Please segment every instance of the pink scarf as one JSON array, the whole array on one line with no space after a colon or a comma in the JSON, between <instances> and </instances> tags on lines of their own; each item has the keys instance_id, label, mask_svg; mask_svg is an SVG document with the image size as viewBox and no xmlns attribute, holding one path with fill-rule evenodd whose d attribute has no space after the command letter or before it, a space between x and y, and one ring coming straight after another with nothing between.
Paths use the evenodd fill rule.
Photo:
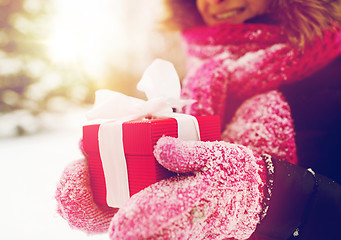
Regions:
<instances>
[{"instance_id":1,"label":"pink scarf","mask_svg":"<svg viewBox=\"0 0 341 240\"><path fill-rule=\"evenodd\" d=\"M196 103L184 110L187 114L200 115L221 115L223 131L222 137L224 141L237 143L248 147L258 154L267 153L276 158L286 160L292 163L297 163L294 127L291 115L290 107L283 97L276 89L283 84L288 84L305 78L324 67L339 55L341 51L341 30L335 27L323 33L323 39L318 38L312 43L300 51L289 46L279 28L275 26L259 24L244 24L209 27L201 27L184 32L183 36L187 44L188 64L187 75L183 81L182 94L184 98L197 99Z\"/></svg>"},{"instance_id":2,"label":"pink scarf","mask_svg":"<svg viewBox=\"0 0 341 240\"><path fill-rule=\"evenodd\" d=\"M195 99L199 102L184 110L188 113L198 115L217 114L224 118L225 115L234 115L230 112L236 109L229 109L225 103L238 105L244 100L255 95L269 90L276 89L281 85L300 80L323 68L341 53L341 31L336 26L324 32L323 39L316 38L312 44L308 45L301 51L291 47L285 42L285 38L279 27L270 25L258 24L242 24L238 25L225 25L210 27L201 27L182 32L186 44L188 57L188 68L187 75L183 81L183 97Z\"/></svg>"}]
</instances>

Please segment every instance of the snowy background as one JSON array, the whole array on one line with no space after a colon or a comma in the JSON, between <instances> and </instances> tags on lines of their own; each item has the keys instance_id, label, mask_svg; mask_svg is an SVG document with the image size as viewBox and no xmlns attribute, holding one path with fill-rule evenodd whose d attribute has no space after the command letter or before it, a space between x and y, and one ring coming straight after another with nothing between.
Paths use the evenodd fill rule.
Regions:
<instances>
[{"instance_id":1,"label":"snowy background","mask_svg":"<svg viewBox=\"0 0 341 240\"><path fill-rule=\"evenodd\" d=\"M84 120L84 113L87 109L77 109L63 114L50 116L56 126L39 133L18 137L0 139L1 166L0 171L0 187L1 191L0 208L1 215L0 222L1 229L0 234L0 239L13 240L38 240L71 239L75 240L88 239L108 239L108 234L92 235L88 235L78 230L72 229L68 226L67 222L60 217L56 212L56 203L54 199L54 195L57 183L65 166L70 162L80 158L81 154L78 148L78 142L81 136L81 125Z\"/></svg>"}]
</instances>

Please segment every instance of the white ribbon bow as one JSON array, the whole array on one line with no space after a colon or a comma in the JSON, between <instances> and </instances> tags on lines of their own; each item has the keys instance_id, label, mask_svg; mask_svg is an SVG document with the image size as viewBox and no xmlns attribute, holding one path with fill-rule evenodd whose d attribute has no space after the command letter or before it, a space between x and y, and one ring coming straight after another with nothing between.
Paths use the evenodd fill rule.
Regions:
<instances>
[{"instance_id":1,"label":"white ribbon bow","mask_svg":"<svg viewBox=\"0 0 341 240\"><path fill-rule=\"evenodd\" d=\"M145 71L137 86L138 90L142 91L146 94L148 101L128 96L121 93L104 89L96 91L94 108L86 114L87 120L105 120L128 119L136 119L147 115L160 116L166 116L173 113L173 108L179 109L185 105L194 103L194 100L183 100L180 98L181 90L180 81L176 71L172 63L161 59L156 59Z\"/></svg>"},{"instance_id":2,"label":"white ribbon bow","mask_svg":"<svg viewBox=\"0 0 341 240\"><path fill-rule=\"evenodd\" d=\"M195 117L183 114L173 113L173 108L180 108L185 105L193 103L193 100L184 100L180 99L181 90L179 78L173 64L164 60L156 59L146 70L137 86L138 90L144 91L148 99L147 101L132 97L116 92L108 90L97 90L95 97L95 103L93 109L88 112L86 116L89 121L100 121L101 123L98 134L100 153L104 172L107 191L107 204L112 207L122 207L125 202L130 198L129 191L128 176L122 138L122 124L127 121L138 119L151 115L158 117L168 117L175 118L178 123L178 138L185 140L200 140L200 136L198 123Z\"/></svg>"}]
</instances>

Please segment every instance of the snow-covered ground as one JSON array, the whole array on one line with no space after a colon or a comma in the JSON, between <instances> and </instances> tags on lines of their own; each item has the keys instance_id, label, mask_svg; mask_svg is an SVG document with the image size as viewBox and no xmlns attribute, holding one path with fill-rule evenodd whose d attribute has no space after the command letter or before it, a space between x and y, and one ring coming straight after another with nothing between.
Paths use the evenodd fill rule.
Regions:
<instances>
[{"instance_id":1,"label":"snow-covered ground","mask_svg":"<svg viewBox=\"0 0 341 240\"><path fill-rule=\"evenodd\" d=\"M84 111L78 110L66 114L53 116L50 121L55 123L57 127L41 133L19 137L7 138L0 138L0 145L1 162L0 171L0 187L1 191L0 204L0 239L13 240L11 239L30 240L53 240L70 239L75 240L86 239L90 240L108 239L108 234L94 235L88 235L78 230L71 229L65 220L62 219L56 212L56 204L54 198L55 188L62 171L68 163L81 157L81 153L78 149L78 142L81 136L81 126L84 120Z\"/></svg>"}]
</instances>

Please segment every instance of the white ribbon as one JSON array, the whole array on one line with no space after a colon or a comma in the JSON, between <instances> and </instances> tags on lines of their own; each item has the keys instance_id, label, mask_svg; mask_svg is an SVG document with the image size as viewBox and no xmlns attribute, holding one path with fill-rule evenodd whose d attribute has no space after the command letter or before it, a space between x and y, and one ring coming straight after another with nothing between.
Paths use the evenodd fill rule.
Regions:
<instances>
[{"instance_id":1,"label":"white ribbon","mask_svg":"<svg viewBox=\"0 0 341 240\"><path fill-rule=\"evenodd\" d=\"M184 114L174 113L172 108L180 108L185 105L193 103L193 100L184 100L180 99L180 94L181 90L179 78L173 65L169 62L157 58L146 70L137 86L138 90L144 91L148 99L147 101L132 97L116 92L108 90L98 90L95 95L95 103L93 109L88 112L86 116L90 125L92 121L101 122L98 134L100 152L104 173L107 191L106 201L109 206L120 208L130 198L129 189L127 167L124 153L123 142L122 124L127 121L142 118L149 115L160 117L165 117L176 118L178 125L178 138L185 140L200 140L200 136L198 123L195 117Z\"/></svg>"}]
</instances>

